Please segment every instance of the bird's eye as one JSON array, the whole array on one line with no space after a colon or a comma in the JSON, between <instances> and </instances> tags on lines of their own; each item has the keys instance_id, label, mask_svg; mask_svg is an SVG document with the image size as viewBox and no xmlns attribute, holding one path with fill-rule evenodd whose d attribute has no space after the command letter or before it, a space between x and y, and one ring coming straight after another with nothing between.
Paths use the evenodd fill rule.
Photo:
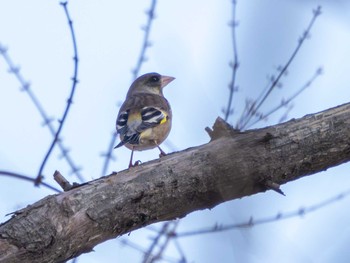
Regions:
<instances>
[{"instance_id":1,"label":"bird's eye","mask_svg":"<svg viewBox=\"0 0 350 263\"><path fill-rule=\"evenodd\" d=\"M157 82L161 79L157 76L152 76L150 80L152 81L150 82Z\"/></svg>"}]
</instances>

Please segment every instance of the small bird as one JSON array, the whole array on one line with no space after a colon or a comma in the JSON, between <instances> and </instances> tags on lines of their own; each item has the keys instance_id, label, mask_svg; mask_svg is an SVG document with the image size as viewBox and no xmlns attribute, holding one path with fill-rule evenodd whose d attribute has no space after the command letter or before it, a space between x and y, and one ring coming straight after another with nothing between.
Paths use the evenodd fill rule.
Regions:
<instances>
[{"instance_id":1,"label":"small bird","mask_svg":"<svg viewBox=\"0 0 350 263\"><path fill-rule=\"evenodd\" d=\"M134 150L141 151L155 148L156 146L160 151L160 157L166 155L159 145L166 139L171 129L172 117L171 106L163 94L163 88L176 78L168 76L163 76L157 73L148 73L139 77L133 82L128 91L126 98L119 111L116 123L117 132L120 136L120 143L114 148L125 146L132 151L129 164L129 168L137 164L137 162L133 165L132 161Z\"/></svg>"}]
</instances>

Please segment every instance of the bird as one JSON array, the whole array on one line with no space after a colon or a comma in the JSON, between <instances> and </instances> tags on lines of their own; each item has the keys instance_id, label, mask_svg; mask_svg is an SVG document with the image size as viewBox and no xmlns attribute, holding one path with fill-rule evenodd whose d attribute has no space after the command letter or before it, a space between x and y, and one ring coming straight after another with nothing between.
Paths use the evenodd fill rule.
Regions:
<instances>
[{"instance_id":1,"label":"bird","mask_svg":"<svg viewBox=\"0 0 350 263\"><path fill-rule=\"evenodd\" d=\"M172 113L170 105L168 101L163 94L163 88L175 79L174 77L162 75L158 73L152 72L143 75L137 78L131 85L127 93L126 98L119 111L116 121L116 128L117 132L120 136L120 143L114 147L117 148L124 146L131 150L131 155L129 163L129 168L138 165L139 161L133 164L132 160L134 151L141 151L156 148L160 150L160 157L167 155L160 147L160 144L166 139L170 132L172 121Z\"/></svg>"}]
</instances>

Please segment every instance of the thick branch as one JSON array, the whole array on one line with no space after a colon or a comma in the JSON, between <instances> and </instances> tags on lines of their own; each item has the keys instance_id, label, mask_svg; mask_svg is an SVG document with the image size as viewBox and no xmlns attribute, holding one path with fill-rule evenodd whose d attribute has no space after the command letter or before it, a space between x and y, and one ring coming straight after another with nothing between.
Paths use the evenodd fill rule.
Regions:
<instances>
[{"instance_id":1,"label":"thick branch","mask_svg":"<svg viewBox=\"0 0 350 263\"><path fill-rule=\"evenodd\" d=\"M90 251L97 244L152 223L182 217L193 211L213 207L225 201L250 195L267 190L272 185L277 186L299 178L322 171L350 160L350 103L335 108L277 125L241 133L234 130L220 119L216 121L213 130L207 129L212 139L210 143L171 154L167 156L115 174L101 178L60 194L49 196L18 212L8 221L0 225L0 262L60 262Z\"/></svg>"}]
</instances>

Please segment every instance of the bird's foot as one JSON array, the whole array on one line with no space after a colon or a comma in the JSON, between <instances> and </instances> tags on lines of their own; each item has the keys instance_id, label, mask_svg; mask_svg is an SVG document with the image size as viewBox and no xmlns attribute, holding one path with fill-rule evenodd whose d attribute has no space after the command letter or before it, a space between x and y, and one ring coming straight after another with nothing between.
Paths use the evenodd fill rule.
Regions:
<instances>
[{"instance_id":1,"label":"bird's foot","mask_svg":"<svg viewBox=\"0 0 350 263\"><path fill-rule=\"evenodd\" d=\"M166 153L162 151L163 152L160 152L159 156L160 158L166 156L167 154Z\"/></svg>"},{"instance_id":2,"label":"bird's foot","mask_svg":"<svg viewBox=\"0 0 350 263\"><path fill-rule=\"evenodd\" d=\"M135 164L129 163L129 168L137 166L141 164L142 162L139 160L134 163Z\"/></svg>"}]
</instances>

